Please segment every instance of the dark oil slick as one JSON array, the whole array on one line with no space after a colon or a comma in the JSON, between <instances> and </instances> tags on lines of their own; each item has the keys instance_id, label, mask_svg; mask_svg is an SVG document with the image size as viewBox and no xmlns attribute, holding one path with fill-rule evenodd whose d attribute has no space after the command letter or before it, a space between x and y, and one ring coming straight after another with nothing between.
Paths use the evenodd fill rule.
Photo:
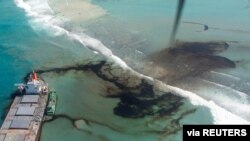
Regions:
<instances>
[{"instance_id":1,"label":"dark oil slick","mask_svg":"<svg viewBox=\"0 0 250 141\"><path fill-rule=\"evenodd\" d=\"M118 97L122 101L118 103L117 107L114 108L114 113L117 115L130 118L138 118L143 117L147 115L169 115L173 112L175 112L179 109L177 108L182 105L182 98L181 98L170 93L165 93L161 95L157 95L155 94L153 85L146 81L148 80L141 79L138 84L133 85L135 86L130 86L127 79L134 79L136 78L126 76L122 77L117 74L112 73L112 64L110 64L105 61L101 61L93 64L92 63L84 64L80 64L58 68L53 68L45 70L36 70L36 72L41 74L46 73L55 73L61 75L70 71L89 71L93 72L100 78L106 81L113 83L116 87L116 93L112 95L107 94L112 97ZM156 104L159 108L157 110L152 107Z\"/></svg>"},{"instance_id":2,"label":"dark oil slick","mask_svg":"<svg viewBox=\"0 0 250 141\"><path fill-rule=\"evenodd\" d=\"M179 122L182 118L196 111L193 109L187 109L183 111L183 105L186 100L185 98L176 95L169 92L161 92L161 94L157 94L154 86L151 82L146 79L140 79L133 76L129 76L117 74L113 72L116 68L112 67L112 63L104 61L99 61L95 62L90 62L81 64L77 64L58 68L40 69L35 71L41 75L45 73L51 73L55 76L59 75L60 76L65 74L69 72L84 72L89 71L94 73L98 77L103 80L108 82L114 84L113 90L111 95L108 90L104 93L107 93L106 98L119 98L120 100L113 110L114 114L126 118L144 118L145 116L149 116L153 118L150 123L146 123L146 127L155 122L153 121L161 119L168 121L172 128L160 131L156 131L152 129L152 132L159 134L164 137L170 134L173 134L181 130L181 126ZM71 121L73 126L78 129L75 123L78 120L82 120L86 122L86 126L91 127L91 124L97 124L108 128L116 132L123 132L118 129L114 129L108 125L80 117L76 118L65 114L61 114L59 115L55 115L54 119L48 122L51 122L59 118L67 119ZM127 79L139 79L138 83L132 85L128 83L130 81ZM91 134L91 131L83 131L86 132ZM170 117L175 114L175 118Z\"/></svg>"},{"instance_id":3,"label":"dark oil slick","mask_svg":"<svg viewBox=\"0 0 250 141\"><path fill-rule=\"evenodd\" d=\"M152 54L147 58L148 64L145 68L144 73L148 75L152 76L158 79L163 80L170 83L176 81L178 81L188 76L194 76L199 75L205 72L216 69L229 68L235 68L236 66L235 62L227 58L217 55L220 53L228 49L229 45L225 42L183 42L177 41L171 48L167 48L160 51ZM154 69L147 69L152 68Z\"/></svg>"}]
</instances>

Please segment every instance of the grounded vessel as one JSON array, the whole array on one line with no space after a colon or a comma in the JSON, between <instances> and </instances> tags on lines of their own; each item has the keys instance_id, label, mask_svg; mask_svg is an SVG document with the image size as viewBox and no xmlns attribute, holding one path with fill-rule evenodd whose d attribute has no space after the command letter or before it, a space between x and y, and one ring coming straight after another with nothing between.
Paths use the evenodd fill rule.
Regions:
<instances>
[{"instance_id":1,"label":"grounded vessel","mask_svg":"<svg viewBox=\"0 0 250 141\"><path fill-rule=\"evenodd\" d=\"M9 110L1 127L0 132L0 141L38 141L42 123L44 119L45 113L48 113L51 117L55 111L56 97L55 92L49 90L48 85L42 78L38 78L37 74L33 71L30 76L27 82L20 84L16 84L16 85L20 91L16 96L13 101ZM50 111L48 107L51 107ZM49 98L49 103L48 101Z\"/></svg>"}]
</instances>

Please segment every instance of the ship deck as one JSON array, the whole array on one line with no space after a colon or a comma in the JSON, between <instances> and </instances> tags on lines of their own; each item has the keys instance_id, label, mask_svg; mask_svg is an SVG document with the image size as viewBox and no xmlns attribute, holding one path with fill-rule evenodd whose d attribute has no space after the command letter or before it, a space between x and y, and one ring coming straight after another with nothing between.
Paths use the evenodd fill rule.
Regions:
<instances>
[{"instance_id":1,"label":"ship deck","mask_svg":"<svg viewBox=\"0 0 250 141\"><path fill-rule=\"evenodd\" d=\"M0 130L0 141L38 141L40 134L40 130L42 126L42 123L48 99L48 94L41 94L39 95L28 95L16 96L12 103L7 115L4 121Z\"/></svg>"}]
</instances>

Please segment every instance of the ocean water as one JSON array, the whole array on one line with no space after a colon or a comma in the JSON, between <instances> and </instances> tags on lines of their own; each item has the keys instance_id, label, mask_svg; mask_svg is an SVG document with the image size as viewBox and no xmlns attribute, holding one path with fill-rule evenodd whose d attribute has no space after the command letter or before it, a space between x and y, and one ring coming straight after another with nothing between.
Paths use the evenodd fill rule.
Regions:
<instances>
[{"instance_id":1,"label":"ocean water","mask_svg":"<svg viewBox=\"0 0 250 141\"><path fill-rule=\"evenodd\" d=\"M250 68L248 52L250 49L249 45L250 29L249 24L250 2L246 0L223 0L219 2L215 0L188 0L185 8L177 37L178 41L193 42L225 42L229 45L228 49L215 54L235 61L236 67L230 68L213 68L205 71L198 75L191 75L175 81L156 77L160 73L155 70L160 70L164 73L170 74L178 64L174 64L167 68L162 64L150 60L150 56L169 47L169 40L177 4L177 0L96 0L88 1L84 4L88 6L84 12L89 12L91 18L82 16L80 12L74 13L69 12L78 9L79 0L0 0L0 28L0 83L2 87L0 92L1 107L0 111L2 115L10 101L10 95L15 90L14 83L21 82L23 77L32 70L52 70L40 75L58 92L58 101L55 120L44 123L40 140L44 141L53 140L72 140L76 141L85 140L102 141L129 140L134 141L171 140L176 141L181 140L181 124L244 124L249 123L250 119L249 107L250 103L250 92L249 88L250 82L249 70ZM139 118L130 118L115 114L115 107L119 107L122 99L118 98L120 92L125 90L117 88L117 83L123 86L136 86L143 80L152 85L157 96L169 92L174 95L152 106L155 111L161 109L160 105L171 103L167 106L175 105L172 112L161 115L155 114L147 114ZM98 64L99 60L108 62L101 70L90 68L86 70L78 66L82 64ZM205 24L209 27L207 31L203 30ZM180 99L182 104L178 105L179 101L174 99ZM189 67L177 69L184 70ZM53 71L55 67L59 72ZM148 72L143 70L149 68ZM150 67L149 63L155 67Z\"/></svg>"},{"instance_id":2,"label":"ocean water","mask_svg":"<svg viewBox=\"0 0 250 141\"><path fill-rule=\"evenodd\" d=\"M1 57L0 64L0 73L1 77L0 81L2 89L0 90L1 100L1 109L0 111L2 116L5 112L5 107L7 107L11 101L10 97L12 92L13 93L15 89L14 84L17 82L22 81L23 76L31 67L29 62L21 59L20 60L18 54L22 54L18 50L19 45L22 46L23 39L27 40L27 38L26 37L31 37L33 33L31 32L23 32L26 31L30 31L31 29L28 24L27 22L23 11L19 9L17 9L15 3L12 1L1 1L1 14L2 12L0 19L0 35L1 33L0 40L1 44L0 45L0 53ZM22 36L26 36L24 39ZM2 124L2 120L1 118L1 122Z\"/></svg>"}]
</instances>

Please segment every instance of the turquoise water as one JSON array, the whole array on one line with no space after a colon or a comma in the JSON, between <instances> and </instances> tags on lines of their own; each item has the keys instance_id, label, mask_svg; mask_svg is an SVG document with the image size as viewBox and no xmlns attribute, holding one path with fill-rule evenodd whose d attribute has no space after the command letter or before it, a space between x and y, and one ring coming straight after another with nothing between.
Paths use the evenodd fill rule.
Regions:
<instances>
[{"instance_id":1,"label":"turquoise water","mask_svg":"<svg viewBox=\"0 0 250 141\"><path fill-rule=\"evenodd\" d=\"M64 46L78 46L77 43L67 41L62 37L60 38L48 36L50 35L44 31L36 32L30 25L28 18L25 14L25 11L17 7L14 1L10 1L0 0L1 5L0 12L2 13L0 17L0 57L1 55L0 64L0 82L2 89L0 90L1 102L1 114L3 114L5 106L8 106L11 93L16 89L14 84L22 82L24 76L30 71L41 67L45 67L65 64L74 62L78 59L77 52L77 47L75 54L73 54L69 60L66 53L71 51ZM59 54L55 54L56 51Z\"/></svg>"},{"instance_id":2,"label":"turquoise water","mask_svg":"<svg viewBox=\"0 0 250 141\"><path fill-rule=\"evenodd\" d=\"M31 33L31 28L29 26L22 10L16 8L16 7L13 1L6 1L2 0L0 1L1 5L0 12L2 13L0 17L0 57L1 55L0 64L0 78L1 76L0 83L2 88L0 90L0 95L1 105L0 114L2 115L5 111L5 107L9 105L10 96L11 94L15 89L14 84L22 80L23 76L26 72L27 70L31 68L31 67L28 61L20 60L18 58L18 54L22 54L18 50L19 45L21 46L23 42L27 42L27 37L32 37L34 33L32 31ZM13 56L13 53L15 53L15 56ZM1 121L2 123L2 118Z\"/></svg>"},{"instance_id":3,"label":"turquoise water","mask_svg":"<svg viewBox=\"0 0 250 141\"><path fill-rule=\"evenodd\" d=\"M148 0L141 0L135 1L131 0L121 1L103 1L93 0L93 4L94 3L102 7L107 11L110 18L109 20L113 22L111 24L100 21L100 25L104 28L97 28L100 30L99 34L112 33L120 29L124 36L112 37L119 41L116 45L106 41L108 39L103 39L103 41L112 47L115 46L114 48L118 48L121 46L127 46L133 49L137 49L147 54L166 47L168 46L169 38L170 38L171 28L173 24L175 13L175 7L177 7L177 0L154 0L156 1ZM126 40L124 45L122 39L120 42L119 37ZM100 35L102 36L98 38L103 38L104 35ZM119 28L122 26L124 28ZM130 38L126 37L129 36Z\"/></svg>"},{"instance_id":4,"label":"turquoise water","mask_svg":"<svg viewBox=\"0 0 250 141\"><path fill-rule=\"evenodd\" d=\"M69 115L72 119L60 118L44 124L41 139L42 141L55 140L94 140L98 141L113 140L149 140L181 140L181 131L178 126L183 124L244 123L250 120L249 105L249 89L245 89L250 83L250 77L248 73L250 68L248 52L250 51L249 45L250 29L249 25L250 19L249 1L243 0L224 0L219 2L215 0L206 1L194 0L188 0L184 12L177 39L187 41L227 41L230 47L227 51L217 54L238 62L236 68L228 69L212 70L223 74L216 74L224 77L220 79L216 78L213 71L203 76L189 78L174 85L195 93L201 97L176 89L172 90L181 93L179 97L188 97L175 114L160 118L153 116L136 119L124 118L113 114L113 109L119 102L119 98L106 98L108 88L113 88L114 84L101 79L91 72L70 71L65 73L48 73L42 75L46 80L58 93L58 102L56 114L61 115ZM169 39L173 23L177 1L171 0L92 0L92 3L106 10L108 14L103 17L84 23L80 27L69 22L65 25L63 23L52 22L55 18L50 10L32 9L36 14L32 15L25 7L18 7L14 1L0 0L0 25L0 87L0 96L1 104L0 113L4 113L4 108L9 102L10 94L15 90L14 83L21 82L24 75L34 69L42 69L66 66L99 60L113 60L108 56L94 53L96 45L101 48L105 46L133 68L140 71L138 68L144 68L145 58L154 53L169 46ZM120 65L116 64L114 72L118 74L118 78L128 75L135 79L140 79L127 72L123 72ZM43 6L46 1L33 0L36 5ZM207 24L210 29L205 32L202 24ZM174 125L171 121L176 121L181 117L180 123ZM170 131L179 129L174 135L165 131ZM85 36L80 36L84 33L94 38L90 39ZM90 125L86 125L82 120L88 121ZM208 80L214 82L212 86ZM190 21L196 24L185 23ZM78 38L82 38L83 44ZM102 41L103 45L96 41ZM91 50L85 47L90 46Z\"/></svg>"}]
</instances>

